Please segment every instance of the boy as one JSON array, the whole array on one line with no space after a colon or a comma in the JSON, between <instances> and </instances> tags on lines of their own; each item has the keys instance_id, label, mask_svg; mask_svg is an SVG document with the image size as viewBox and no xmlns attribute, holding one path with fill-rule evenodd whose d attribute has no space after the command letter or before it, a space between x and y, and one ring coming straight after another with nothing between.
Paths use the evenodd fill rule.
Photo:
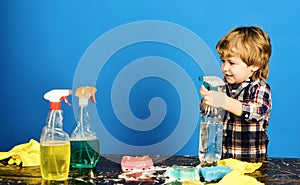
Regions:
<instances>
[{"instance_id":1,"label":"boy","mask_svg":"<svg viewBox=\"0 0 300 185\"><path fill-rule=\"evenodd\" d=\"M272 49L269 36L260 27L251 26L249 27L238 27L231 30L218 42L216 48L222 62L221 70L224 75L224 79L226 84L226 93L214 91L209 91L202 85L200 93L203 98L203 103L216 107L220 107L226 110L223 122L223 143L222 158L234 158L249 161L264 161L267 157L267 153L268 137L266 133L270 117L270 112L272 105L271 92L270 87L266 82L268 76L269 68L268 64Z\"/></svg>"}]
</instances>

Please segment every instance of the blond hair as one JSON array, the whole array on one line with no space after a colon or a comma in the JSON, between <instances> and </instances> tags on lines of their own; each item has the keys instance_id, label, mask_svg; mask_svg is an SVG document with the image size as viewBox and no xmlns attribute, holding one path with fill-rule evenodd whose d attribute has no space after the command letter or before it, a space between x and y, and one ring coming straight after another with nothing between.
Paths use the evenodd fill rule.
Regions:
<instances>
[{"instance_id":1,"label":"blond hair","mask_svg":"<svg viewBox=\"0 0 300 185\"><path fill-rule=\"evenodd\" d=\"M252 77L254 80L261 79L265 80L268 78L269 68L269 60L271 53L272 47L270 43L270 39L267 33L260 28L255 26L251 26L249 27L237 27L231 30L217 43L216 48L221 58L225 59L226 58L235 56L238 57L249 66L253 65L259 67L259 69L253 73Z\"/></svg>"}]
</instances>

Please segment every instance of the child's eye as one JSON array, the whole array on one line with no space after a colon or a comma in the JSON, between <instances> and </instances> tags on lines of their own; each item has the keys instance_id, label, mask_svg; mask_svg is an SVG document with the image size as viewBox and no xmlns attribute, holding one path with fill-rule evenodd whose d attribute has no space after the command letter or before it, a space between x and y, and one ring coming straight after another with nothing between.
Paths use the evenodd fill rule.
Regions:
<instances>
[{"instance_id":1,"label":"child's eye","mask_svg":"<svg viewBox=\"0 0 300 185\"><path fill-rule=\"evenodd\" d=\"M223 59L221 59L221 62L224 63L226 61Z\"/></svg>"},{"instance_id":2,"label":"child's eye","mask_svg":"<svg viewBox=\"0 0 300 185\"><path fill-rule=\"evenodd\" d=\"M228 61L230 65L234 65L235 63L232 61Z\"/></svg>"}]
</instances>

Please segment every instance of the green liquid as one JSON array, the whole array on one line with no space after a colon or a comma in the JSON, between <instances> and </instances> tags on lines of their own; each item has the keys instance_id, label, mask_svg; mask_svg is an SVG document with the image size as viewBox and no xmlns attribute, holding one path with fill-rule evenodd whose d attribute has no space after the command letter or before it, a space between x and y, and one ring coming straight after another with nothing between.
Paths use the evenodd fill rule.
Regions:
<instances>
[{"instance_id":1,"label":"green liquid","mask_svg":"<svg viewBox=\"0 0 300 185\"><path fill-rule=\"evenodd\" d=\"M99 160L100 156L99 150L100 152L100 147L99 140L95 139L97 140L71 140L71 166L74 168L94 168Z\"/></svg>"}]
</instances>

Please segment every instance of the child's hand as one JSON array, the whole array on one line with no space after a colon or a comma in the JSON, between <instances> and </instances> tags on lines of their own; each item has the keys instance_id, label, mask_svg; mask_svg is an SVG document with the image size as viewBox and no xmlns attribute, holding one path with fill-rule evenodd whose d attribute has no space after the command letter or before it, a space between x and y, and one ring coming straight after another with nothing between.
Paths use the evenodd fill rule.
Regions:
<instances>
[{"instance_id":1,"label":"child's hand","mask_svg":"<svg viewBox=\"0 0 300 185\"><path fill-rule=\"evenodd\" d=\"M227 95L225 93L217 91L208 91L202 84L201 90L200 88L200 93L203 98L205 104L215 107L220 108L224 108L226 103L227 97Z\"/></svg>"},{"instance_id":2,"label":"child's hand","mask_svg":"<svg viewBox=\"0 0 300 185\"><path fill-rule=\"evenodd\" d=\"M203 97L208 95L209 93L209 92L204 86L203 84L200 89L200 95Z\"/></svg>"}]
</instances>

